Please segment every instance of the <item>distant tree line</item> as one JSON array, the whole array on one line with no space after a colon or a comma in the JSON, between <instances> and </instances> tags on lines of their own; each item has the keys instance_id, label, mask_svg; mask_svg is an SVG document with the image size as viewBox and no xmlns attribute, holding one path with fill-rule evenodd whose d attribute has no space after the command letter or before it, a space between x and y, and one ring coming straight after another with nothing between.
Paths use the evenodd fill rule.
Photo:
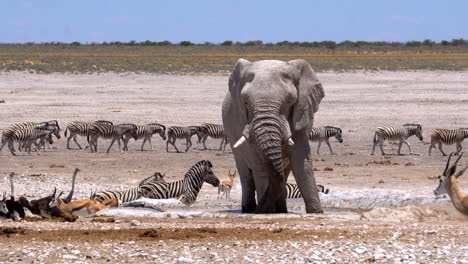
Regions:
<instances>
[{"instance_id":1,"label":"distant tree line","mask_svg":"<svg viewBox=\"0 0 468 264\"><path fill-rule=\"evenodd\" d=\"M334 49L339 47L350 48L361 48L384 47L422 47L445 46L468 46L468 40L462 39L443 40L438 42L427 39L423 41L396 42L376 41L350 41L348 40L340 42L330 41L312 41L314 42L283 41L275 43L265 43L260 40L255 40L244 42L236 42L228 40L221 43L203 42L205 43L194 43L190 41L182 41L178 43L173 43L169 41L152 41L148 40L140 42L134 40L127 42L119 42L83 43L76 41L70 43L56 42L40 42L42 43L29 42L19 45L69 45L73 46L90 45L101 45L105 46L109 45L114 46L258 46L273 47L271 46L290 47L298 47L321 48Z\"/></svg>"}]
</instances>

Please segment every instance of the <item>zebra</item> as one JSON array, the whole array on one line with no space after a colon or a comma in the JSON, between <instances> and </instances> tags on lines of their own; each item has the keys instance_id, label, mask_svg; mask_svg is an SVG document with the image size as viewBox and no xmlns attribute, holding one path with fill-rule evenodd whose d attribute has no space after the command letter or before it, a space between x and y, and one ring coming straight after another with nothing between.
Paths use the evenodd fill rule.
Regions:
<instances>
[{"instance_id":1,"label":"zebra","mask_svg":"<svg viewBox=\"0 0 468 264\"><path fill-rule=\"evenodd\" d=\"M187 173L185 174L184 179L172 182L163 182L156 183L154 182L145 184L141 186L141 196L146 198L159 199L179 198L185 204L191 204L195 201L204 181L216 187L221 183L212 170L213 166L209 160L202 160L193 165Z\"/></svg>"},{"instance_id":2,"label":"zebra","mask_svg":"<svg viewBox=\"0 0 468 264\"><path fill-rule=\"evenodd\" d=\"M299 188L297 184L287 183L286 182L287 198L287 199L291 199L302 198L302 194L300 192ZM323 185L316 185L318 193L319 192L323 192L321 193L327 194L329 193L329 189L324 187Z\"/></svg>"},{"instance_id":3,"label":"zebra","mask_svg":"<svg viewBox=\"0 0 468 264\"><path fill-rule=\"evenodd\" d=\"M60 127L57 120L49 120L51 121L39 122L28 122L17 124L12 125L11 127L6 129L4 133L6 135L13 133L17 130L28 129L32 128L45 129L49 127L56 127L60 132ZM45 145L44 136L41 141L41 143L44 147L44 151L45 149ZM21 151L23 147L21 143L20 143L17 150ZM60 139L60 135L59 133L56 135L57 139ZM48 143L50 148L50 144L52 144L53 143ZM2 143L3 141L3 135L2 137ZM50 139L49 142L51 141Z\"/></svg>"},{"instance_id":4,"label":"zebra","mask_svg":"<svg viewBox=\"0 0 468 264\"><path fill-rule=\"evenodd\" d=\"M309 136L309 140L314 142L318 142L317 154L320 155L319 150L323 141L327 144L330 150L330 152L333 156L335 154L332 149L329 140L330 137L334 137L338 140L339 144L343 142L342 135L342 131L340 128L331 126L322 126L324 127L320 127L312 128L310 133Z\"/></svg>"},{"instance_id":5,"label":"zebra","mask_svg":"<svg viewBox=\"0 0 468 264\"><path fill-rule=\"evenodd\" d=\"M136 141L136 125L130 124L108 125L110 124L92 124L89 129L88 140L88 145L86 148L90 148L91 152L97 152L97 142L98 138L111 139L112 140L106 152L109 153L110 150L115 141L118 141L119 151L121 146L120 140L126 133L130 134Z\"/></svg>"},{"instance_id":6,"label":"zebra","mask_svg":"<svg viewBox=\"0 0 468 264\"><path fill-rule=\"evenodd\" d=\"M423 141L422 126L418 124L405 124L402 126L398 126L386 127L388 126L377 127L374 136L373 143L373 147L371 155L374 155L376 145L379 144L381 151L382 155L386 155L383 149L383 143L385 139L390 140L399 140L398 155L402 155L400 152L403 142L409 147L410 155L414 154L412 153L410 145L407 140L410 136L416 135L420 141Z\"/></svg>"},{"instance_id":7,"label":"zebra","mask_svg":"<svg viewBox=\"0 0 468 264\"><path fill-rule=\"evenodd\" d=\"M54 134L58 138L60 138L59 130L54 126L46 127L41 126L37 127L26 127L20 128L10 129L4 132L2 140L2 144L0 146L0 152L7 143L8 147L12 155L16 156L15 151L13 146L13 142L16 141L25 146L25 150L30 154L31 148L31 144L35 144L37 149L40 148L36 141L39 139L42 143L46 138L51 139L51 137L46 137L50 134ZM49 143L51 142L49 139Z\"/></svg>"},{"instance_id":8,"label":"zebra","mask_svg":"<svg viewBox=\"0 0 468 264\"><path fill-rule=\"evenodd\" d=\"M86 137L89 135L89 130L92 124L103 124L112 125L114 124L110 121L102 120L98 120L94 122L88 122L74 121L68 124L66 128L64 134L66 138L67 136L67 132L68 130L70 134L67 140L67 149L70 149L70 140L73 138L74 141L79 148L79 149L83 149L80 145L77 140L77 135L83 136Z\"/></svg>"},{"instance_id":9,"label":"zebra","mask_svg":"<svg viewBox=\"0 0 468 264\"><path fill-rule=\"evenodd\" d=\"M177 148L175 144L176 140L179 139L186 139L186 144L187 146L185 151L186 153L191 146L192 146L191 137L196 134L200 134L200 128L197 126L179 127L181 126L172 126L167 129L167 134L166 151L169 152L168 149L169 144L173 145L177 152L180 152Z\"/></svg>"},{"instance_id":10,"label":"zebra","mask_svg":"<svg viewBox=\"0 0 468 264\"><path fill-rule=\"evenodd\" d=\"M462 141L468 137L468 128L461 128L459 129L437 129L432 132L431 137L431 143L429 149L429 157L431 154L432 148L437 148L434 146L438 143L440 152L445 156L446 156L442 148L442 144L449 145L456 144L456 156L460 153L462 149Z\"/></svg>"},{"instance_id":11,"label":"zebra","mask_svg":"<svg viewBox=\"0 0 468 264\"><path fill-rule=\"evenodd\" d=\"M214 124L208 123L203 123L199 128L199 133L197 133L198 139L197 145L195 148L196 150L201 141L202 142L205 150L207 149L205 143L208 137L212 138L217 139L221 138L221 141L219 149L224 151L228 142L228 140L226 134L224 133L224 129L223 125Z\"/></svg>"},{"instance_id":12,"label":"zebra","mask_svg":"<svg viewBox=\"0 0 468 264\"><path fill-rule=\"evenodd\" d=\"M101 202L105 200L117 198L120 202L118 203L124 203L136 200L141 197L141 187L142 185L154 182L164 182L164 174L157 172L141 181L137 187L132 188L122 191L105 191L97 193L92 193L90 196L90 200L96 200L97 202Z\"/></svg>"},{"instance_id":13,"label":"zebra","mask_svg":"<svg viewBox=\"0 0 468 264\"><path fill-rule=\"evenodd\" d=\"M153 145L152 147L151 139L154 134L158 133L163 140L166 140L166 136L165 134L166 128L164 125L157 123L149 123L151 124L143 125L137 125L136 127L136 131L137 139L144 139L142 144L141 147L141 152L142 150L143 152L146 141L149 141L150 146L152 151L153 149ZM128 142L131 138L131 136L127 134L125 134L123 140L124 145L123 150L128 151L128 147L127 146Z\"/></svg>"}]
</instances>

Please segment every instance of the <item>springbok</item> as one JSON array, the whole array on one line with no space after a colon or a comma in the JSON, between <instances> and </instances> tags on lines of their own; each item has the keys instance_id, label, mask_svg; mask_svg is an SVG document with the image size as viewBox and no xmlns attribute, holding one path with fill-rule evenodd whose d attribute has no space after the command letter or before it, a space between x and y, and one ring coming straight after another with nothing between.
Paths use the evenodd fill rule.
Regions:
<instances>
[{"instance_id":1,"label":"springbok","mask_svg":"<svg viewBox=\"0 0 468 264\"><path fill-rule=\"evenodd\" d=\"M233 174L230 173L230 169L228 173L230 180L226 180L221 182L221 183L218 187L218 199L222 198L224 195L226 200L230 199L230 190L231 190L233 186L234 180L236 173L236 171L235 170Z\"/></svg>"},{"instance_id":2,"label":"springbok","mask_svg":"<svg viewBox=\"0 0 468 264\"><path fill-rule=\"evenodd\" d=\"M86 208L88 214L94 214L99 211L107 208L114 207L118 207L118 201L116 198L102 201L103 202L98 202L94 200L82 200L74 201L66 203L59 197L63 194L61 192L55 200L55 204L53 201L50 207L56 206L64 216L72 218L75 216L74 212L79 211Z\"/></svg>"},{"instance_id":3,"label":"springbok","mask_svg":"<svg viewBox=\"0 0 468 264\"><path fill-rule=\"evenodd\" d=\"M451 158L454 153L451 153L449 157L444 171L442 176L439 176L440 181L438 187L434 190L434 194L437 196L447 193L449 196L455 208L461 213L466 216L468 216L468 196L462 194L459 187L457 179L459 177L468 169L468 166L461 170L456 173L457 163L462 158L463 152L457 159L452 166L449 167Z\"/></svg>"}]
</instances>

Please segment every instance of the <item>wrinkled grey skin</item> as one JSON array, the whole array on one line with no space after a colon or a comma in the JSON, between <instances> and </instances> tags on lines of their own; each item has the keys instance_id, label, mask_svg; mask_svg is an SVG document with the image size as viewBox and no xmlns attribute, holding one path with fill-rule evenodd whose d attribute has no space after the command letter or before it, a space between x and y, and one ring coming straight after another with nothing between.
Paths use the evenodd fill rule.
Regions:
<instances>
[{"instance_id":1,"label":"wrinkled grey skin","mask_svg":"<svg viewBox=\"0 0 468 264\"><path fill-rule=\"evenodd\" d=\"M307 213L323 213L321 206L312 169L308 139L313 120L314 113L318 110L318 106L324 96L323 88L310 65L305 60L295 60L287 62L271 60L252 62L243 59L239 59L229 79L229 90L223 103L222 115L224 128L231 145L242 185L242 211L246 213L286 213L286 182L288 174L292 171L304 200ZM243 135L248 139L236 148L234 146ZM289 137L293 140L294 144L288 144Z\"/></svg>"}]
</instances>

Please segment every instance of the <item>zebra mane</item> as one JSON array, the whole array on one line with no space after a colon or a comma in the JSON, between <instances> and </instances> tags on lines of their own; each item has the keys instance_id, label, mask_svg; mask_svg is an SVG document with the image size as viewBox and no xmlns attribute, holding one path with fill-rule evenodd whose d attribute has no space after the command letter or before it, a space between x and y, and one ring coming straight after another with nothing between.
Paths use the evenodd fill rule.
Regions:
<instances>
[{"instance_id":1,"label":"zebra mane","mask_svg":"<svg viewBox=\"0 0 468 264\"><path fill-rule=\"evenodd\" d=\"M414 126L419 128L420 127L422 126L420 124L412 123L409 123L402 125L406 127L407 126Z\"/></svg>"}]
</instances>

